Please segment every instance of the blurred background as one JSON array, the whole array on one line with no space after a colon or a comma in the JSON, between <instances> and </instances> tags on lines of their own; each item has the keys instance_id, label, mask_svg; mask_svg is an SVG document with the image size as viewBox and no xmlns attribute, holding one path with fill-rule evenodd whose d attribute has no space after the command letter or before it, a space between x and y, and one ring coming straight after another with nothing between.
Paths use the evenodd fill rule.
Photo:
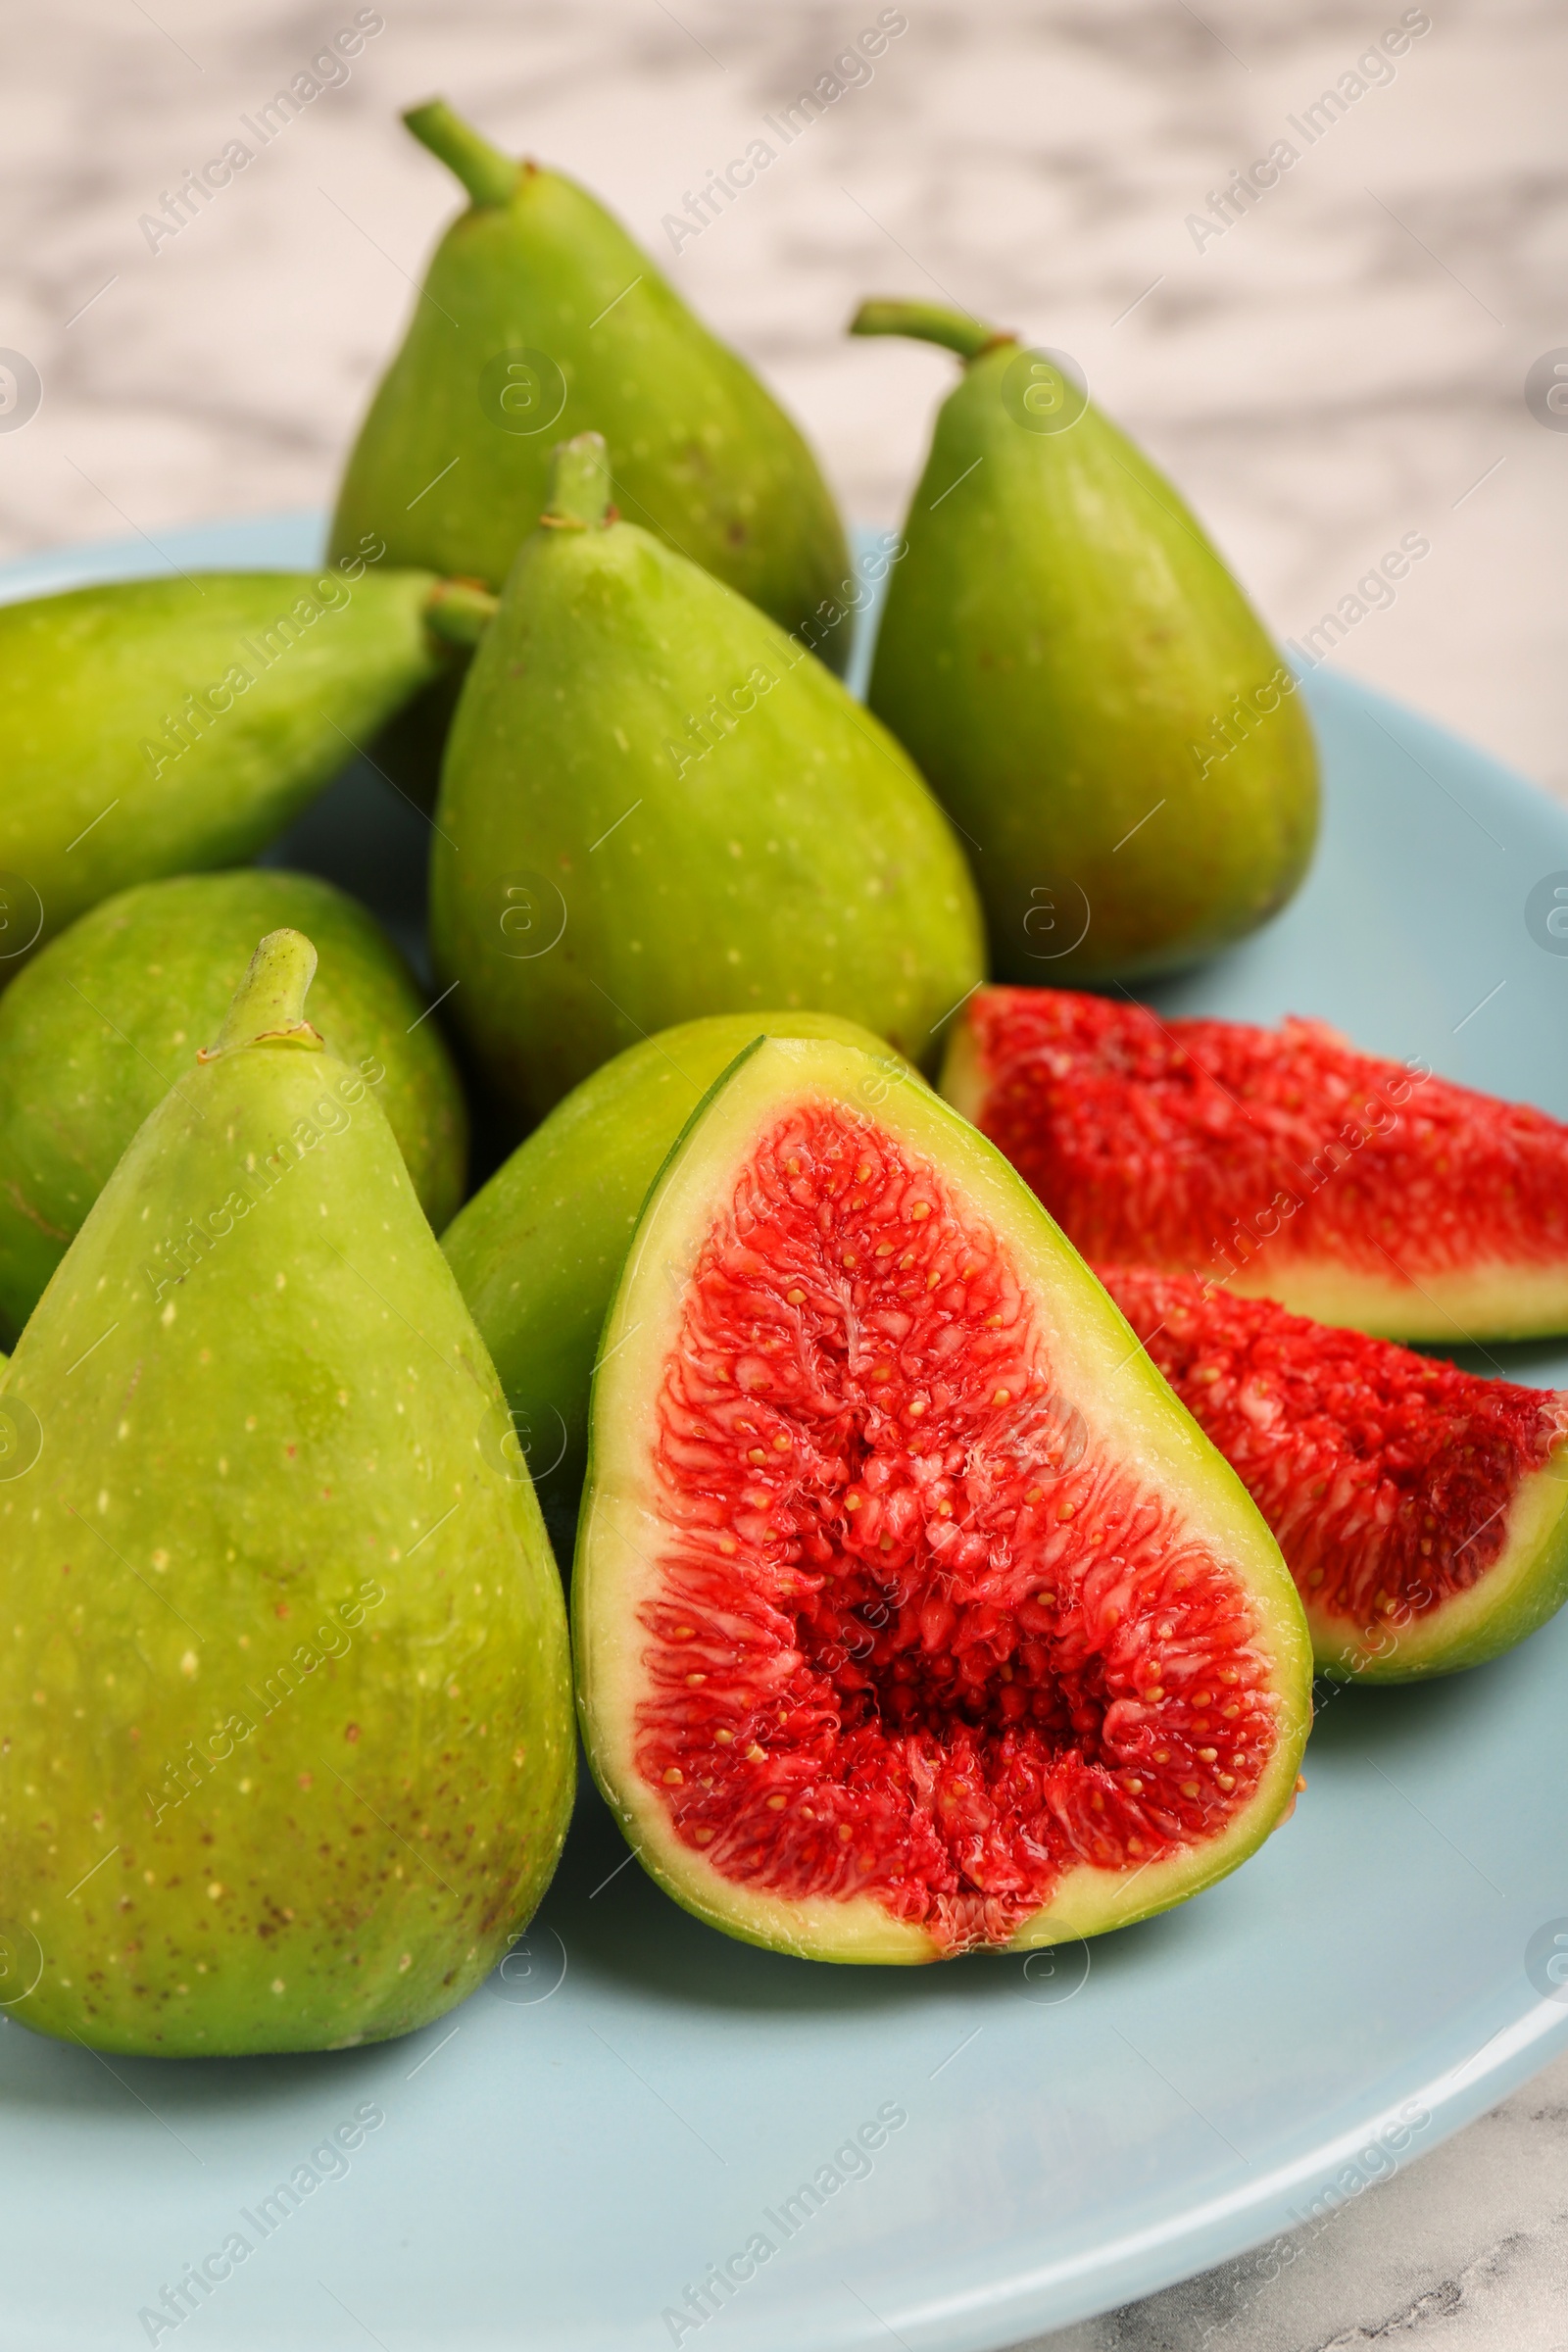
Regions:
<instances>
[{"instance_id":1,"label":"blurred background","mask_svg":"<svg viewBox=\"0 0 1568 2352\"><path fill-rule=\"evenodd\" d=\"M1562 140L1568 24L1560 0L1260 6L1253 0L906 1L900 8L745 5L719 0L574 0L570 7L463 0L352 1L62 0L9 19L0 172L9 236L0 261L0 559L71 542L162 533L185 521L327 506L345 445L406 317L432 241L458 205L451 178L399 128L398 109L442 92L498 143L570 171L613 206L693 305L766 374L813 439L848 516L898 521L953 364L934 350L844 340L844 322L868 291L945 298L1075 356L1098 396L1183 487L1282 638L1298 639L1335 612L1346 629L1328 659L1425 709L1568 797L1568 670L1559 649L1568 515L1568 408L1546 398L1568 352L1568 171ZM1323 2229L1053 2340L1053 2352L1343 2352L1388 2339L1464 2352L1562 2352L1568 2296L1568 2061ZM769 126L876 20L901 22L873 69L789 140ZM360 55L266 139L244 125L356 20L368 32ZM762 136L778 151L750 190L697 234L678 219L711 172ZM1389 605L1358 599L1357 582L1409 533L1430 543ZM238 137L257 152L209 204L177 199L182 180ZM1223 197L1233 174L1286 141L1297 157L1250 209ZM1412 35L1402 55L1358 73L1373 40L1401 24Z\"/></svg>"},{"instance_id":2,"label":"blurred background","mask_svg":"<svg viewBox=\"0 0 1568 2352\"><path fill-rule=\"evenodd\" d=\"M1562 139L1568 21L1554 0L1443 0L1431 10L1320 1L1290 10L1229 0L909 1L876 67L788 143L766 128L880 9L685 0L573 0L571 7L388 0L361 53L265 145L242 127L359 12L345 0L301 9L272 0L59 0L9 24L0 340L37 369L42 404L23 429L0 430L0 555L237 514L328 504L342 453L456 196L450 177L398 127L396 110L440 90L498 142L579 174L618 212L701 313L761 368L811 435L848 514L877 524L899 518L953 365L939 352L843 339L855 301L873 290L945 297L1077 357L1097 394L1183 487L1283 638L1301 638L1408 532L1431 541L1391 606L1365 609L1328 658L1424 708L1568 795L1568 667L1549 657L1563 592L1568 419L1545 406L1553 351L1568 361L1568 173ZM761 135L779 152L744 196L698 234L669 225L709 175ZM141 224L235 136L260 151L172 235ZM1228 225L1209 199L1283 139L1298 156ZM1374 78L1355 67L1383 30L1427 24ZM1545 361L1533 416L1525 378Z\"/></svg>"}]
</instances>

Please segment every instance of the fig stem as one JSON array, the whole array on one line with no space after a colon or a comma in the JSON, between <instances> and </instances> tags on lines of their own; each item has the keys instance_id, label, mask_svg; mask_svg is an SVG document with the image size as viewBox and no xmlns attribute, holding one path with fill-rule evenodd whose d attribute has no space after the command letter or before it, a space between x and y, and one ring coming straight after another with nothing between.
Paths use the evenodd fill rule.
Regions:
<instances>
[{"instance_id":1,"label":"fig stem","mask_svg":"<svg viewBox=\"0 0 1568 2352\"><path fill-rule=\"evenodd\" d=\"M861 303L847 331L858 336L897 335L925 341L955 351L966 364L999 346L1017 342L1014 331L995 329L958 309L918 300L871 298Z\"/></svg>"},{"instance_id":2,"label":"fig stem","mask_svg":"<svg viewBox=\"0 0 1568 2352\"><path fill-rule=\"evenodd\" d=\"M466 649L475 647L499 608L499 599L476 580L453 578L438 582L425 602L423 612L424 625L434 637L445 644Z\"/></svg>"},{"instance_id":3,"label":"fig stem","mask_svg":"<svg viewBox=\"0 0 1568 2352\"><path fill-rule=\"evenodd\" d=\"M517 178L518 166L456 114L444 100L435 99L406 112L402 119L414 136L450 169L466 188L475 208L498 207L509 202Z\"/></svg>"},{"instance_id":4,"label":"fig stem","mask_svg":"<svg viewBox=\"0 0 1568 2352\"><path fill-rule=\"evenodd\" d=\"M322 1051L322 1038L304 1017L304 1002L317 968L317 951L309 939L294 929L279 929L264 937L234 997L216 1044L198 1056L205 1060L262 1043L282 1043L312 1051Z\"/></svg>"},{"instance_id":5,"label":"fig stem","mask_svg":"<svg viewBox=\"0 0 1568 2352\"><path fill-rule=\"evenodd\" d=\"M584 528L604 525L610 516L612 486L607 445L603 434L588 430L556 447L553 453L547 500L540 523L548 527Z\"/></svg>"}]
</instances>

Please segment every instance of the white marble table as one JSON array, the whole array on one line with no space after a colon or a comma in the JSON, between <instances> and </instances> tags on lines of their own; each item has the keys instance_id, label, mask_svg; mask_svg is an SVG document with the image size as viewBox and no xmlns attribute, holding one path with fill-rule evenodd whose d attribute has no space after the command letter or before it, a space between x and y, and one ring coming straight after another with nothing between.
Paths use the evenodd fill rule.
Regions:
<instances>
[{"instance_id":1,"label":"white marble table","mask_svg":"<svg viewBox=\"0 0 1568 2352\"><path fill-rule=\"evenodd\" d=\"M1286 126L1406 12L1315 0L1290 11L1250 0L1098 0L1047 11L1027 0L909 0L907 32L725 213L673 256L660 222L879 13L686 0L574 0L570 8L491 0L392 0L343 86L324 91L179 233L150 249L139 224L356 11L344 0L318 15L267 1L62 0L9 27L0 341L33 360L45 391L34 422L0 439L0 552L262 508L319 504L453 192L394 123L395 106L443 88L505 144L538 149L599 189L668 264L683 291L767 372L812 434L848 510L872 522L897 516L951 364L940 353L841 337L853 302L869 290L939 293L1078 355L1098 393L1184 484L1283 636L1300 635L1410 529L1433 543L1390 609L1369 612L1331 659L1411 699L1542 778L1568 790L1568 669L1548 658L1562 574L1568 433L1542 429L1522 398L1530 363L1568 339L1568 210L1559 159L1568 26L1553 0L1438 0L1431 28L1311 146ZM1283 135L1300 158L1222 237L1194 234L1209 192Z\"/></svg>"},{"instance_id":2,"label":"white marble table","mask_svg":"<svg viewBox=\"0 0 1568 2352\"><path fill-rule=\"evenodd\" d=\"M848 511L872 522L897 518L950 366L937 352L843 340L842 323L866 291L947 295L1078 357L1099 395L1184 485L1283 637L1301 637L1409 530L1432 542L1391 608L1367 612L1329 658L1420 705L1568 795L1568 673L1559 647L1568 435L1535 420L1523 397L1531 364L1568 340L1568 184L1561 163L1568 20L1554 0L1435 0L1431 9L1188 0L913 0L874 73L788 146L736 206L673 253L662 220L880 11L699 0L389 0L345 83L324 89L173 237L140 225L357 12L351 0L310 12L270 0L60 0L8 25L0 341L37 368L42 405L23 428L0 432L0 554L329 500L340 454L454 195L394 123L395 109L440 89L505 146L536 152L589 181L666 264L683 292L767 373L812 435ZM1563 2352L1568 2343L1568 2060L1314 2234L1049 2340L1060 2352L1320 2352L1377 2342L1465 2352ZM1328 125L1304 112L1408 13L1431 24ZM1283 137L1298 158L1218 235L1209 194Z\"/></svg>"}]
</instances>

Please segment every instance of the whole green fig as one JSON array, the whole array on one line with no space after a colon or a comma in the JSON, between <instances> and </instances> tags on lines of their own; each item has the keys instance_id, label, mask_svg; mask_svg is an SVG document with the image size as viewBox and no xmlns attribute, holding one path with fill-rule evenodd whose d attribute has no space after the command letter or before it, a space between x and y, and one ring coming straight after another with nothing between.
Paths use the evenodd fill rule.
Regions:
<instances>
[{"instance_id":1,"label":"whole green fig","mask_svg":"<svg viewBox=\"0 0 1568 2352\"><path fill-rule=\"evenodd\" d=\"M407 965L374 919L353 900L316 876L254 868L143 884L102 903L48 945L0 998L0 1341L21 1329L137 1128L186 1068L195 1043L216 1034L259 935L285 926L306 931L321 956L312 996L313 1017L339 1058L359 1068L372 1086L402 1151L420 1205L438 1232L464 1197L468 1116L451 1056Z\"/></svg>"},{"instance_id":2,"label":"whole green fig","mask_svg":"<svg viewBox=\"0 0 1568 2352\"><path fill-rule=\"evenodd\" d=\"M868 697L973 843L998 978L1058 985L1154 972L1200 959L1247 934L1284 906L1301 881L1315 841L1319 796L1313 737L1291 671L1217 552L1170 484L1090 401L1061 355L1027 349L961 313L917 302L866 303L851 331L906 334L956 350L965 372L940 411L930 456L905 523L906 553L891 576Z\"/></svg>"},{"instance_id":3,"label":"whole green fig","mask_svg":"<svg viewBox=\"0 0 1568 2352\"><path fill-rule=\"evenodd\" d=\"M14 2021L104 2050L178 2057L342 2047L412 2032L465 1998L503 1953L549 1883L570 1810L575 1759L562 1589L526 1472L506 1454L507 1409L496 1375L416 1200L393 1135L363 1076L328 1054L302 1009L315 952L287 929L265 940L220 1033L145 1122L83 1225L0 1383L12 1459L0 1486L0 1935L29 1982L7 2009Z\"/></svg>"},{"instance_id":4,"label":"whole green fig","mask_svg":"<svg viewBox=\"0 0 1568 2352\"><path fill-rule=\"evenodd\" d=\"M603 439L588 433L560 450L551 509L523 546L466 681L444 766L431 863L430 938L436 976L480 1071L514 1118L536 1118L610 1055L656 1030L710 1012L813 1009L858 1021L915 1060L935 1058L942 1023L983 972L980 913L956 834L905 753L824 668L755 608L612 509Z\"/></svg>"},{"instance_id":5,"label":"whole green fig","mask_svg":"<svg viewBox=\"0 0 1568 2352\"><path fill-rule=\"evenodd\" d=\"M368 568L379 558L373 537L318 574L219 573L114 582L0 608L0 986L14 975L25 955L105 896L141 880L239 862L267 845L414 694L448 671L494 607L485 592L417 572Z\"/></svg>"},{"instance_id":6,"label":"whole green fig","mask_svg":"<svg viewBox=\"0 0 1568 2352\"><path fill-rule=\"evenodd\" d=\"M695 318L647 255L588 193L555 172L502 155L439 100L406 114L408 128L457 174L471 200L437 247L401 349L377 390L347 466L332 533L333 552L353 547L368 530L384 538L393 561L475 577L498 589L546 504L552 444L591 426L608 436L621 510L794 631L834 601L849 566L843 532L827 487L804 439L752 371ZM823 660L841 671L850 657L849 627L832 626L812 639Z\"/></svg>"}]
</instances>

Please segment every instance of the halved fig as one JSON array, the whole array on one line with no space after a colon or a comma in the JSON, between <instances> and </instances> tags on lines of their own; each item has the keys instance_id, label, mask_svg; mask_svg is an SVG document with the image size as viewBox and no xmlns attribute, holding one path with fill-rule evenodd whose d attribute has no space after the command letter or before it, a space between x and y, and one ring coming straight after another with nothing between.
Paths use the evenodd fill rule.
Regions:
<instances>
[{"instance_id":1,"label":"halved fig","mask_svg":"<svg viewBox=\"0 0 1568 2352\"><path fill-rule=\"evenodd\" d=\"M652 1189L605 1326L573 1590L581 1712L592 1768L646 1867L686 1908L732 1935L780 1950L839 1961L921 1963L977 1947L1023 1949L1119 1927L1191 1896L1243 1862L1291 1805L1310 1713L1310 1650L1300 1604L1275 1544L1241 1484L1178 1403L1097 1281L1001 1155L935 1096L851 1046L768 1039L736 1060L695 1113Z\"/></svg>"},{"instance_id":2,"label":"halved fig","mask_svg":"<svg viewBox=\"0 0 1568 2352\"><path fill-rule=\"evenodd\" d=\"M1535 1632L1568 1599L1568 1395L1474 1374L1383 1340L1294 1315L1271 1300L1230 1298L1194 1279L1134 1268L1100 1268L1100 1276L1145 1345L1150 1357L1248 1487L1276 1537L1301 1594L1320 1670L1374 1683L1425 1679L1484 1662Z\"/></svg>"},{"instance_id":3,"label":"halved fig","mask_svg":"<svg viewBox=\"0 0 1568 2352\"><path fill-rule=\"evenodd\" d=\"M1141 1004L1048 988L989 988L972 997L953 1030L941 1091L1009 1157L1090 1261L1200 1274L1239 1295L1271 1297L1298 1313L1394 1339L1463 1342L1568 1332L1568 1127L1535 1107L1490 1097L1410 1065L1363 1053L1321 1022L1290 1018L1277 1031L1218 1018L1163 1018Z\"/></svg>"}]
</instances>

